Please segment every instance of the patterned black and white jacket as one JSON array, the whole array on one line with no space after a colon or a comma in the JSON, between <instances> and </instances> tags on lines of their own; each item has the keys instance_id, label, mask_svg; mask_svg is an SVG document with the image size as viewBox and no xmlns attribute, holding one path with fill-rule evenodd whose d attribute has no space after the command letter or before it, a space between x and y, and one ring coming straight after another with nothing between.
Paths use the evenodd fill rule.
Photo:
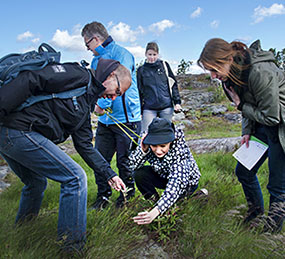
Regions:
<instances>
[{"instance_id":1,"label":"patterned black and white jacket","mask_svg":"<svg viewBox=\"0 0 285 259\"><path fill-rule=\"evenodd\" d=\"M129 160L129 165L131 170L136 170L144 166L144 162L148 161L153 170L159 174L162 178L169 179L164 192L156 205L161 213L162 214L170 208L177 200L182 195L193 186L198 185L199 179L201 175L199 169L195 160L191 153L189 148L186 143L183 131L180 129L175 129L175 138L168 152L162 159L157 157L149 148L148 152L144 153L140 146L130 153Z\"/></svg>"}]
</instances>

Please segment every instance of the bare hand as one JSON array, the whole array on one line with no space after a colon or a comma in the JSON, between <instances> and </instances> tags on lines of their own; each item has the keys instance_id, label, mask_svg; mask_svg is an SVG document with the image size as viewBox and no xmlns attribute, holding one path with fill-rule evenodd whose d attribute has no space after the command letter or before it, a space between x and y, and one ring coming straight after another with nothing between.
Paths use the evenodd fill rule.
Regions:
<instances>
[{"instance_id":1,"label":"bare hand","mask_svg":"<svg viewBox=\"0 0 285 259\"><path fill-rule=\"evenodd\" d=\"M182 108L180 104L176 104L174 107L174 111L176 112L180 112L182 109Z\"/></svg>"},{"instance_id":2,"label":"bare hand","mask_svg":"<svg viewBox=\"0 0 285 259\"><path fill-rule=\"evenodd\" d=\"M240 103L240 99L239 97L232 87L231 86L229 90L226 86L225 88L224 88L231 97L236 106L237 107Z\"/></svg>"},{"instance_id":3,"label":"bare hand","mask_svg":"<svg viewBox=\"0 0 285 259\"><path fill-rule=\"evenodd\" d=\"M147 135L148 134L144 134L141 139L140 145L141 147L143 152L146 153L148 151L149 147L149 145L143 144L143 141Z\"/></svg>"},{"instance_id":4,"label":"bare hand","mask_svg":"<svg viewBox=\"0 0 285 259\"><path fill-rule=\"evenodd\" d=\"M156 206L149 212L147 211L138 213L138 215L137 216L133 218L134 222L138 224L139 225L146 224L150 224L160 213Z\"/></svg>"},{"instance_id":5,"label":"bare hand","mask_svg":"<svg viewBox=\"0 0 285 259\"><path fill-rule=\"evenodd\" d=\"M246 144L247 149L249 146L250 135L243 135L242 137L241 144L247 143Z\"/></svg>"},{"instance_id":6,"label":"bare hand","mask_svg":"<svg viewBox=\"0 0 285 259\"><path fill-rule=\"evenodd\" d=\"M103 110L100 106L96 105L95 108L95 113L100 114L98 115L103 115L105 111L104 112L104 108Z\"/></svg>"},{"instance_id":7,"label":"bare hand","mask_svg":"<svg viewBox=\"0 0 285 259\"><path fill-rule=\"evenodd\" d=\"M124 190L125 192L126 188L126 187L124 183L120 177L118 176L116 176L112 178L108 181L108 183L111 187L117 191L121 191Z\"/></svg>"}]
</instances>

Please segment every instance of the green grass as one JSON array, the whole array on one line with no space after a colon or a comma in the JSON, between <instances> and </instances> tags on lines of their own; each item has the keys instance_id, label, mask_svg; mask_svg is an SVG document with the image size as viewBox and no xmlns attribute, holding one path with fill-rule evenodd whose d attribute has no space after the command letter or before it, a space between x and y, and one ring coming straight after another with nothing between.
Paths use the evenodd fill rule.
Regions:
<instances>
[{"instance_id":1,"label":"green grass","mask_svg":"<svg viewBox=\"0 0 285 259\"><path fill-rule=\"evenodd\" d=\"M235 159L230 154L216 153L216 154L194 155L200 168L202 175L200 182L200 188L207 188L209 192L208 199L186 199L178 202L177 206L148 226L137 226L132 221L132 217L142 210L151 206L149 202L142 199L137 191L136 196L125 209L117 210L113 204L103 211L88 211L88 239L83 255L78 258L137 258L138 251L143 249L148 241L159 243L171 258L280 258L285 255L284 240L284 231L279 236L261 234L248 229L241 225L241 221L246 212L246 208L240 209L238 215L232 216L227 216L228 212L238 206L245 204L245 200L241 187L234 174ZM68 258L59 253L59 248L56 242L56 233L58 202L60 185L50 180L46 191L39 217L35 220L20 227L15 228L14 219L16 215L22 184L12 173L8 179L12 185L0 195L0 258ZM96 193L96 187L93 173L81 159L78 155L71 156L85 169L88 176L88 207L94 201ZM266 189L268 170L266 163L260 170L259 177L264 196L266 209L268 207L268 193ZM118 197L118 193L113 193L112 202Z\"/></svg>"},{"instance_id":2,"label":"green grass","mask_svg":"<svg viewBox=\"0 0 285 259\"><path fill-rule=\"evenodd\" d=\"M213 116L209 117L201 117L197 120L195 120L194 127L195 128L188 129L185 135L187 139L214 138L235 137L236 137L240 136L241 132L241 125L239 124L234 124L216 116Z\"/></svg>"}]
</instances>

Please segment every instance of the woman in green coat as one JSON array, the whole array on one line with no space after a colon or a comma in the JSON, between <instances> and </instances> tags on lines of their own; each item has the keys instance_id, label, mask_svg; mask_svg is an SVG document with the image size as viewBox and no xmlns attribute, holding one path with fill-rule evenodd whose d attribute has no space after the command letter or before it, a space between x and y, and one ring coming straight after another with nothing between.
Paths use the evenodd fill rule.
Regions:
<instances>
[{"instance_id":1,"label":"woman in green coat","mask_svg":"<svg viewBox=\"0 0 285 259\"><path fill-rule=\"evenodd\" d=\"M285 126L284 122L285 116L285 73L276 66L274 57L272 53L261 49L259 40L253 43L249 48L243 43L234 41L230 43L218 38L214 38L207 42L199 58L198 63L201 67L207 70L211 73L211 77L221 80L225 92L229 99L234 102L237 108L242 114L242 141L248 148L250 136L254 136L268 144L269 147L267 151L250 171L238 162L236 169L236 174L242 185L249 207L248 213L244 220L246 224L259 217L264 214L264 204L261 190L256 173L268 156L269 176L269 181L267 187L270 194L270 205L268 215L264 229L267 232L280 232L282 228L285 212Z\"/></svg>"}]
</instances>

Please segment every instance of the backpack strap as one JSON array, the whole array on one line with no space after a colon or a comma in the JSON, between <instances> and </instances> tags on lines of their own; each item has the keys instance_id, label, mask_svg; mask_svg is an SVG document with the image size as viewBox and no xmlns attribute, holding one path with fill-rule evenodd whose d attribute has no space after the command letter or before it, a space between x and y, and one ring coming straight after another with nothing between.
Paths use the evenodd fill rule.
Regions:
<instances>
[{"instance_id":1,"label":"backpack strap","mask_svg":"<svg viewBox=\"0 0 285 259\"><path fill-rule=\"evenodd\" d=\"M175 82L174 79L169 76L169 72L165 61L162 61L164 67L165 73L167 77L168 83L169 88L171 97L172 97L172 87Z\"/></svg>"},{"instance_id":2,"label":"backpack strap","mask_svg":"<svg viewBox=\"0 0 285 259\"><path fill-rule=\"evenodd\" d=\"M126 123L130 123L129 122L127 111L125 99L125 92L122 96L122 99L123 107L126 119Z\"/></svg>"},{"instance_id":3,"label":"backpack strap","mask_svg":"<svg viewBox=\"0 0 285 259\"><path fill-rule=\"evenodd\" d=\"M83 86L85 87L78 88L63 92L58 93L54 93L46 95L31 96L23 103L18 107L17 107L16 111L20 111L27 107L28 107L38 102L39 102L51 99L65 99L72 98L73 102L75 106L75 109L78 109L78 104L76 98L84 94L87 90L87 86Z\"/></svg>"}]
</instances>

